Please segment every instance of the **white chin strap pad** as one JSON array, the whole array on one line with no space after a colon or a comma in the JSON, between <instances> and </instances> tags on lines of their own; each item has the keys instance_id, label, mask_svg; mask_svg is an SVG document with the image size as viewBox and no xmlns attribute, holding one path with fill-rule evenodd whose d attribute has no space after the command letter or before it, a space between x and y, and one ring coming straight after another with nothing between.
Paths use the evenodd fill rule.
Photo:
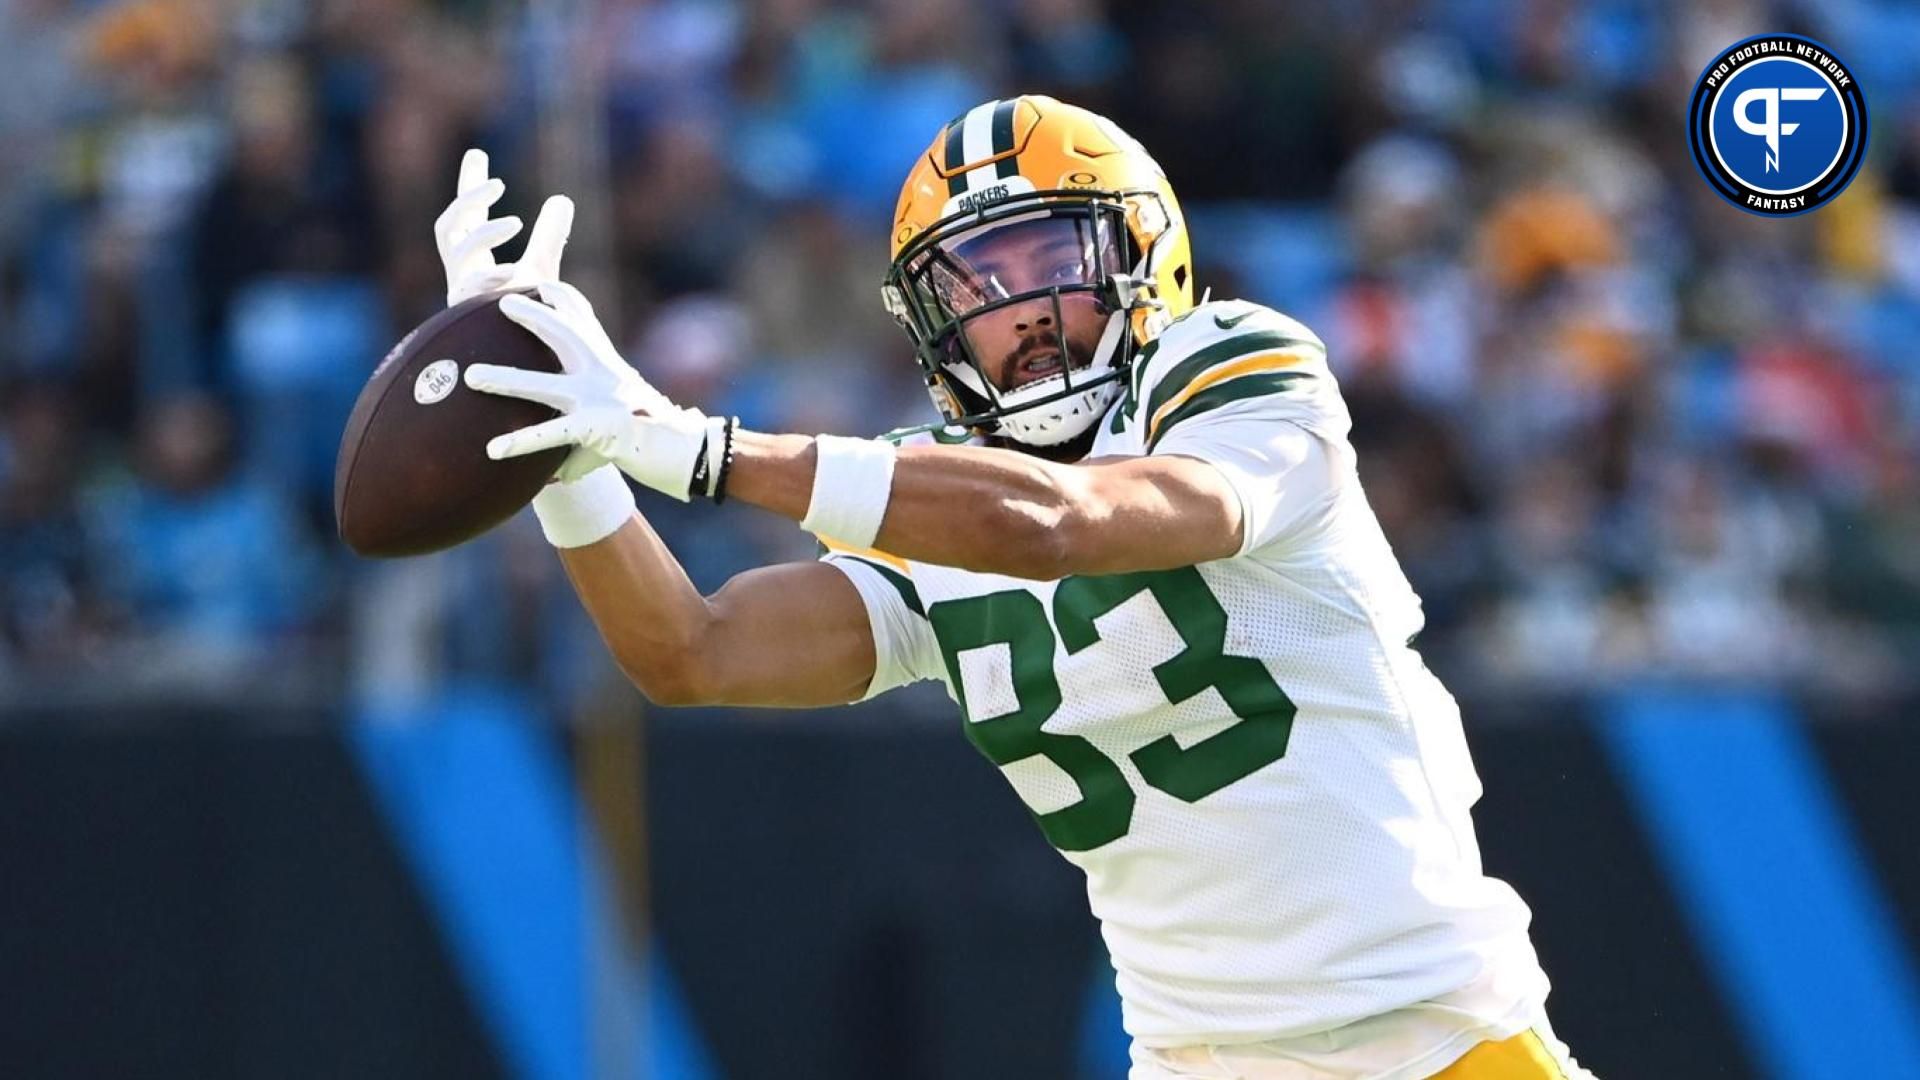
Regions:
<instances>
[{"instance_id":1,"label":"white chin strap pad","mask_svg":"<svg viewBox=\"0 0 1920 1080\"><path fill-rule=\"evenodd\" d=\"M1085 432L1107 409L1120 389L1118 381L1110 381L1066 397L1001 418L999 422L999 433L1012 440L1035 447L1052 446L1067 442Z\"/></svg>"},{"instance_id":2,"label":"white chin strap pad","mask_svg":"<svg viewBox=\"0 0 1920 1080\"><path fill-rule=\"evenodd\" d=\"M1014 410L999 419L1000 433L1015 441L1032 446L1052 446L1069 441L1085 432L1107 409L1119 392L1119 380L1111 380L1059 399L1027 408L1020 407L1022 398L1045 398L1057 393L1065 375L1055 375L998 397L1001 407ZM1092 363L1080 374L1090 377L1097 377L1111 371L1122 335L1127 331L1128 313L1123 310L1112 313L1095 350Z\"/></svg>"}]
</instances>

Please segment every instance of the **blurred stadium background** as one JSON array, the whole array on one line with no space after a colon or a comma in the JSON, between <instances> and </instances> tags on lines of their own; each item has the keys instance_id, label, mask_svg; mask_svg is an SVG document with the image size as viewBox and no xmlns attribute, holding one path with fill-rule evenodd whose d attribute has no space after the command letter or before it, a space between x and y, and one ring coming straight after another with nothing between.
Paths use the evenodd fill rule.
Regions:
<instances>
[{"instance_id":1,"label":"blurred stadium background","mask_svg":"<svg viewBox=\"0 0 1920 1080\"><path fill-rule=\"evenodd\" d=\"M0 3L0 1063L9 1077L1118 1077L1125 1062L1109 975L1074 872L1046 849L935 691L821 715L649 711L612 669L530 520L436 558L382 565L352 559L331 535L331 459L348 406L384 346L443 303L431 229L466 145L487 147L523 216L554 190L582 204L567 264L648 376L677 398L770 429L868 434L929 416L907 349L876 303L893 195L909 161L960 108L1017 91L1050 92L1112 115L1160 158L1190 211L1201 285L1274 304L1321 330L1349 395L1369 493L1429 611L1423 651L1462 699L1487 791L1478 816L1487 862L1533 903L1559 1031L1603 1077L1920 1077L1920 845L1914 844L1920 709L1920 8L1884 0L1822 2L855 0L5 0ZM1852 64L1873 110L1869 167L1836 205L1789 221L1748 217L1713 197L1686 157L1681 103L1714 50L1766 30L1811 33ZM771 515L642 502L704 588L749 565L812 555L811 539Z\"/></svg>"}]
</instances>

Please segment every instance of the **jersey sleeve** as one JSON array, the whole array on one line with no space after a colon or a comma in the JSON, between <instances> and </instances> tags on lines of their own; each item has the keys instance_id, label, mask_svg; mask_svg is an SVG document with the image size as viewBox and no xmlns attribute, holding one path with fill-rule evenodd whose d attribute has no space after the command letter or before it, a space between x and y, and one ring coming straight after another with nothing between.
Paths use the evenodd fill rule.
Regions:
<instances>
[{"instance_id":1,"label":"jersey sleeve","mask_svg":"<svg viewBox=\"0 0 1920 1080\"><path fill-rule=\"evenodd\" d=\"M1279 543L1332 505L1342 477L1350 420L1326 360L1325 344L1303 324L1263 306L1242 302L1223 302L1203 306L1167 331L1136 371L1137 389L1129 402L1145 453L1192 456L1212 463L1228 480L1241 504L1244 532L1240 555Z\"/></svg>"},{"instance_id":2,"label":"jersey sleeve","mask_svg":"<svg viewBox=\"0 0 1920 1080\"><path fill-rule=\"evenodd\" d=\"M843 572L856 588L866 609L874 643L876 664L874 676L861 700L868 700L896 687L927 679L945 679L945 670L936 640L911 575L911 565L879 552L857 551L830 544L822 560Z\"/></svg>"},{"instance_id":3,"label":"jersey sleeve","mask_svg":"<svg viewBox=\"0 0 1920 1080\"><path fill-rule=\"evenodd\" d=\"M1291 421L1223 416L1203 424L1191 425L1170 435L1156 452L1196 457L1214 466L1228 481L1242 510L1243 534L1238 556L1281 543L1332 508L1342 475L1337 461L1341 452L1321 437Z\"/></svg>"}]
</instances>

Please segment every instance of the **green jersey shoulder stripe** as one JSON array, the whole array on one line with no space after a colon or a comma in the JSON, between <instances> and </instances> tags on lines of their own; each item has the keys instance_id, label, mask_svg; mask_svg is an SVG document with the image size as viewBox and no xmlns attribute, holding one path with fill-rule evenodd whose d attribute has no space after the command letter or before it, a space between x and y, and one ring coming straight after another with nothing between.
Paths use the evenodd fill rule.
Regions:
<instances>
[{"instance_id":1,"label":"green jersey shoulder stripe","mask_svg":"<svg viewBox=\"0 0 1920 1080\"><path fill-rule=\"evenodd\" d=\"M1276 351L1314 343L1308 340L1272 330L1253 330L1234 335L1201 348L1176 363L1154 383L1144 406L1143 416L1150 420L1168 402L1180 394L1189 384L1209 370L1222 364L1253 353Z\"/></svg>"},{"instance_id":2,"label":"green jersey shoulder stripe","mask_svg":"<svg viewBox=\"0 0 1920 1080\"><path fill-rule=\"evenodd\" d=\"M1145 447L1150 454L1162 439L1182 421L1238 401L1283 392L1291 383L1312 378L1307 372L1291 371L1270 371L1247 374L1226 380L1198 392L1171 411L1154 429Z\"/></svg>"}]
</instances>

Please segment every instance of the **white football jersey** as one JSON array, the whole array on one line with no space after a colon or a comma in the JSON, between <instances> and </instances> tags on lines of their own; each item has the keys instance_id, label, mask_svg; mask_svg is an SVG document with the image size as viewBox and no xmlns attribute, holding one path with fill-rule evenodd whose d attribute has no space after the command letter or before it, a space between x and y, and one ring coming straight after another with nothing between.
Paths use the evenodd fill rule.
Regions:
<instances>
[{"instance_id":1,"label":"white football jersey","mask_svg":"<svg viewBox=\"0 0 1920 1080\"><path fill-rule=\"evenodd\" d=\"M1186 568L1039 582L902 560L879 552L828 552L861 592L873 625L878 666L868 697L913 680L940 679L963 710L967 735L1013 786L1050 842L1083 871L1117 975L1126 1029L1144 1046L1245 1043L1322 1032L1492 980L1509 992L1475 1007L1487 1023L1544 1001L1546 986L1527 938L1529 911L1508 885L1484 875L1468 810L1480 793L1455 702L1410 646L1424 616L1357 482L1346 409L1318 338L1298 322L1257 304L1205 303L1174 323L1139 356L1126 391L1102 420L1089 456L1175 454L1208 460L1228 478L1243 506L1246 538L1237 556Z\"/></svg>"}]
</instances>

